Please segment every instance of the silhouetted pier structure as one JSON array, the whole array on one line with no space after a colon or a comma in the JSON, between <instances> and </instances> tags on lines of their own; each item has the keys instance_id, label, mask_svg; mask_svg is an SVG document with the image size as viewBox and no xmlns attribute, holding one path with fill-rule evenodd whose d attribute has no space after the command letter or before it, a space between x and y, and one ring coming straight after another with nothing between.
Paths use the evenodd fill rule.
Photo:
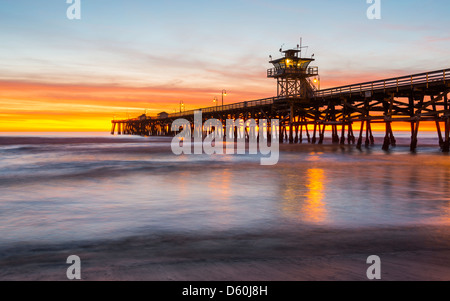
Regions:
<instances>
[{"instance_id":1,"label":"silhouetted pier structure","mask_svg":"<svg viewBox=\"0 0 450 301\"><path fill-rule=\"evenodd\" d=\"M439 145L444 152L450 152L450 110L448 100L448 95L450 88L450 69L446 69L349 85L319 90L315 87L315 82L320 81L318 68L309 66L315 59L301 57L301 47L283 51L284 57L269 61L275 66L267 71L267 77L277 79L277 97L240 102L221 106L201 108L203 121L212 118L220 119L225 125L225 119L253 119L257 121L261 119L279 119L280 126L278 135L280 142L301 143L306 139L310 143L323 143L327 127L331 132L332 143L355 144L359 149L363 144L367 147L374 144L372 123L385 123L385 136L382 148L387 151L390 146L395 146L396 142L391 124L395 122L408 122L411 128L411 152L416 149L420 122L430 121L435 123ZM151 136L165 135L172 136L176 133L170 130L172 122L179 117L194 123L194 110L171 114L162 114L157 117L142 116L124 120L113 120L111 133ZM355 135L354 127L355 123L360 126Z\"/></svg>"}]
</instances>

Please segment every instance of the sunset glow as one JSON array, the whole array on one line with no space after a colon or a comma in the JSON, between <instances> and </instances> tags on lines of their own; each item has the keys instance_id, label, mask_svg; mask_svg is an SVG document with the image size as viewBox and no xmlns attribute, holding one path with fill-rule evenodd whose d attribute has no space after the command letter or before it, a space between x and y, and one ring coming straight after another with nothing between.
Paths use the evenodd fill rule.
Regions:
<instances>
[{"instance_id":1,"label":"sunset glow","mask_svg":"<svg viewBox=\"0 0 450 301\"><path fill-rule=\"evenodd\" d=\"M410 3L406 6L398 2L383 4L383 19L372 23L365 17L366 3L328 2L306 6L303 1L285 1L279 2L229 1L222 3L210 3L173 1L169 4L144 1L102 3L82 0L82 16L80 20L67 20L65 1L9 1L0 9L0 38L7 43L0 49L0 131L109 131L111 119L124 119L142 114L155 115L163 110L169 113L179 111L179 102L183 101L186 110L216 105L212 100L216 97L220 103L222 89L228 91L224 104L276 96L276 83L266 77L266 69L270 68L269 55L277 56L279 47L295 47L301 36L306 47L303 54L310 57L313 53L319 68L321 89L342 85L444 68L448 68L450 39L447 32L442 30L447 2L441 1L428 7L433 11L433 22L420 14L419 3ZM286 16L278 19L276 26L269 21L274 14ZM427 124L421 128L435 130L434 125ZM399 35L404 39L393 39Z\"/></svg>"},{"instance_id":2,"label":"sunset glow","mask_svg":"<svg viewBox=\"0 0 450 301\"><path fill-rule=\"evenodd\" d=\"M278 300L306 297L307 282L450 281L450 18L449 0L188 0L0 0L0 281L112 281L143 281L147 297L180 300L180 296L204 299L262 298ZM349 295L349 290L332 285L330 296ZM19 291L11 285L13 295Z\"/></svg>"}]
</instances>

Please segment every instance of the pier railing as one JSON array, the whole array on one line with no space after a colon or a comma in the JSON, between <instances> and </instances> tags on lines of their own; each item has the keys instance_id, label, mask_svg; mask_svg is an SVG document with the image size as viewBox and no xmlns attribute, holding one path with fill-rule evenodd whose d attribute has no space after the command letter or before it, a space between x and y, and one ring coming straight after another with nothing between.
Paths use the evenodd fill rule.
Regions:
<instances>
[{"instance_id":1,"label":"pier railing","mask_svg":"<svg viewBox=\"0 0 450 301\"><path fill-rule=\"evenodd\" d=\"M441 70L416 74L411 75L380 80L349 85L343 86L320 90L315 90L313 85L310 81L310 84L313 88L313 92L312 96L315 98L330 97L342 94L362 93L369 92L382 91L388 89L398 89L410 86L412 88L417 85L421 84L426 86L428 89L428 85L441 82L445 84L447 80L450 81L450 68ZM234 110L269 105L280 99L279 97L271 97L262 99L247 101L224 105L220 105L192 110L168 114L168 118L176 118L184 116L194 115L195 111L202 111L202 113L210 113ZM309 67L307 71L309 75L317 71L316 67ZM151 117L151 119L160 119L157 117ZM267 73L276 71L269 71L274 69L269 69ZM138 118L128 120L139 120ZM282 69L286 71L290 69ZM297 73L300 70L296 69Z\"/></svg>"},{"instance_id":2,"label":"pier railing","mask_svg":"<svg viewBox=\"0 0 450 301\"><path fill-rule=\"evenodd\" d=\"M211 113L224 111L235 110L246 108L255 107L274 104L273 103L279 98L275 97L270 97L272 98L267 98L256 100L242 102L219 106L208 107L199 109L169 114L169 118L174 118L184 116L193 115L196 111L200 111L203 113Z\"/></svg>"},{"instance_id":3,"label":"pier railing","mask_svg":"<svg viewBox=\"0 0 450 301\"><path fill-rule=\"evenodd\" d=\"M442 70L416 74L400 77L391 78L382 80L375 81L337 87L315 91L314 96L317 97L324 97L335 96L341 94L349 94L356 93L371 92L395 88L402 88L410 86L412 89L415 85L422 84L426 84L427 88L429 84L440 82L444 83L448 80L450 80L450 69L446 69Z\"/></svg>"},{"instance_id":4,"label":"pier railing","mask_svg":"<svg viewBox=\"0 0 450 301\"><path fill-rule=\"evenodd\" d=\"M318 67L309 67L305 70L293 67L289 67L287 68L272 68L267 70L267 77L275 77L283 75L300 75L313 76L318 75Z\"/></svg>"}]
</instances>

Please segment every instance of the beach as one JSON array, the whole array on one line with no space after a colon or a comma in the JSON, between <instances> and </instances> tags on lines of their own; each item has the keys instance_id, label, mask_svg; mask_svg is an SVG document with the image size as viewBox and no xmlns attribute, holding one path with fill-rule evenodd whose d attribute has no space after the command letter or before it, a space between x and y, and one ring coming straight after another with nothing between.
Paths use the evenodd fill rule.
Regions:
<instances>
[{"instance_id":1,"label":"beach","mask_svg":"<svg viewBox=\"0 0 450 301\"><path fill-rule=\"evenodd\" d=\"M367 281L366 271L369 266L366 262L368 254L376 254L381 258L382 268L382 281L449 281L449 253L450 247L449 226L445 227L415 227L376 229L344 230L317 229L306 232L280 231L239 234L227 233L212 233L201 235L172 234L134 237L118 240L87 242L74 245L38 245L17 247L10 250L9 256L2 255L3 259L0 265L0 279L5 280L59 281L66 280L66 258L72 254L77 254L82 260L81 270L83 280L148 281Z\"/></svg>"},{"instance_id":2,"label":"beach","mask_svg":"<svg viewBox=\"0 0 450 301\"><path fill-rule=\"evenodd\" d=\"M257 155L176 156L170 152L170 137L103 137L80 135L71 137L60 134L53 136L0 136L0 280L66 280L67 256L76 255L81 259L82 280L231 281L367 280L368 255L380 256L382 280L450 280L450 166L447 155L440 152L432 136L421 137L418 153L409 154L406 135L398 137L398 147L388 152L383 152L380 145L358 151L352 146L333 145L327 140L324 145L281 145L279 164L272 166L261 166Z\"/></svg>"}]
</instances>

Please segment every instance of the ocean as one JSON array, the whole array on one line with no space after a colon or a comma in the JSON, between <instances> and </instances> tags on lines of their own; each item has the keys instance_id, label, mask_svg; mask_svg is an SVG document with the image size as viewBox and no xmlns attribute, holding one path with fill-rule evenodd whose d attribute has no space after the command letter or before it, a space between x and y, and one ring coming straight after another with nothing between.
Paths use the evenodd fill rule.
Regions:
<instances>
[{"instance_id":1,"label":"ocean","mask_svg":"<svg viewBox=\"0 0 450 301\"><path fill-rule=\"evenodd\" d=\"M322 231L346 231L394 229L409 227L448 226L450 222L450 157L439 150L436 134L422 132L416 154L409 152L409 133L397 133L397 146L387 152L381 150L382 134L377 133L375 146L358 150L352 145L332 145L328 139L323 145L297 144L281 144L279 163L272 166L261 166L258 155L174 155L170 150L170 137L113 136L102 133L4 133L0 135L0 262L12 256L19 248L25 258L37 250L31 246L75 246L88 242L105 242L145 236L155 238L151 244L164 243L164 237L190 237L222 235L241 235L252 233L275 233ZM180 252L190 249L180 245ZM232 248L227 256L234 257ZM311 255L319 250L310 249Z\"/></svg>"}]
</instances>

